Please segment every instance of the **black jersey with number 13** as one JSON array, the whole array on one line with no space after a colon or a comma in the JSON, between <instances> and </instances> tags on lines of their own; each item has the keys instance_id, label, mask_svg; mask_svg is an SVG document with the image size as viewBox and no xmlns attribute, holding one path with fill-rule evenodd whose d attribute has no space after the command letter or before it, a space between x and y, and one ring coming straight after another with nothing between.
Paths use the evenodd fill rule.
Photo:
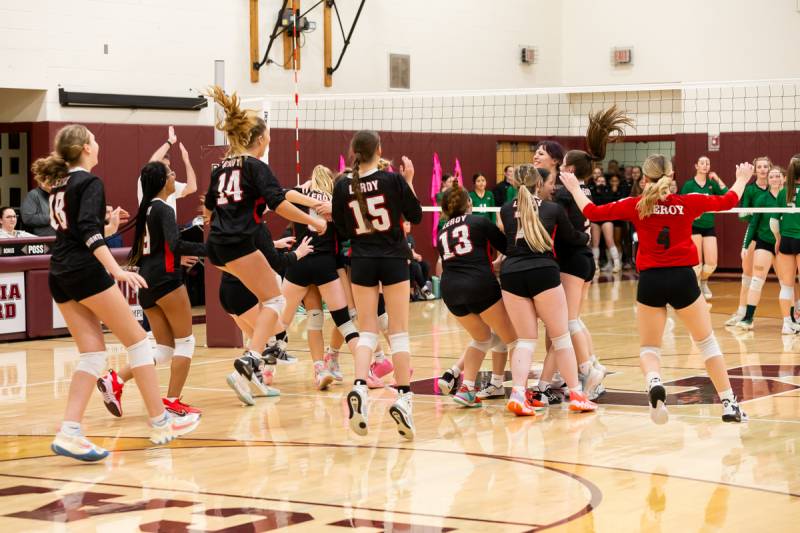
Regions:
<instances>
[{"instance_id":1,"label":"black jersey with number 13","mask_svg":"<svg viewBox=\"0 0 800 533\"><path fill-rule=\"evenodd\" d=\"M366 200L367 212L366 216L370 221L372 229L368 228L352 187L352 179L348 177L340 179L334 187L332 211L334 223L342 237L351 239L351 257L382 257L409 258L409 251L401 223L401 217L415 225L421 221L422 213L421 205L408 184L401 175L375 169L360 175L360 184Z\"/></svg>"}]
</instances>

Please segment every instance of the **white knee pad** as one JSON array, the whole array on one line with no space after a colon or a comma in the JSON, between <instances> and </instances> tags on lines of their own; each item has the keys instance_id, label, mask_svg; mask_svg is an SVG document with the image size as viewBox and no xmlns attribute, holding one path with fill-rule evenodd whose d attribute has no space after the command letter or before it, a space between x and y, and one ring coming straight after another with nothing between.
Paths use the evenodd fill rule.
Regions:
<instances>
[{"instance_id":1,"label":"white knee pad","mask_svg":"<svg viewBox=\"0 0 800 533\"><path fill-rule=\"evenodd\" d=\"M382 332L386 332L388 330L389 324L389 318L387 313L385 313L379 316L378 317L378 323L379 327Z\"/></svg>"},{"instance_id":2,"label":"white knee pad","mask_svg":"<svg viewBox=\"0 0 800 533\"><path fill-rule=\"evenodd\" d=\"M753 277L751 282L750 285L750 290L753 291L757 292L761 292L765 284L765 280L757 277Z\"/></svg>"},{"instance_id":3,"label":"white knee pad","mask_svg":"<svg viewBox=\"0 0 800 533\"><path fill-rule=\"evenodd\" d=\"M175 338L175 344L174 355L177 357L182 357L190 359L192 358L195 350L196 340L193 334L184 338Z\"/></svg>"},{"instance_id":4,"label":"white knee pad","mask_svg":"<svg viewBox=\"0 0 800 533\"><path fill-rule=\"evenodd\" d=\"M704 264L702 268L702 272L708 276L710 276L716 270L717 266L718 265L714 265Z\"/></svg>"},{"instance_id":5,"label":"white knee pad","mask_svg":"<svg viewBox=\"0 0 800 533\"><path fill-rule=\"evenodd\" d=\"M410 353L410 343L409 339L408 332L403 332L390 335L388 340L390 344L392 354L403 353Z\"/></svg>"},{"instance_id":6,"label":"white knee pad","mask_svg":"<svg viewBox=\"0 0 800 533\"><path fill-rule=\"evenodd\" d=\"M174 354L175 349L173 347L164 345L156 345L154 352L154 358L156 366L169 364Z\"/></svg>"},{"instance_id":7,"label":"white knee pad","mask_svg":"<svg viewBox=\"0 0 800 533\"><path fill-rule=\"evenodd\" d=\"M652 355L656 356L660 361L661 357L661 350L659 347L651 346L640 346L640 357L643 357L645 355Z\"/></svg>"},{"instance_id":8,"label":"white knee pad","mask_svg":"<svg viewBox=\"0 0 800 533\"><path fill-rule=\"evenodd\" d=\"M348 309L348 312L351 320L356 320L358 315L356 309Z\"/></svg>"},{"instance_id":9,"label":"white knee pad","mask_svg":"<svg viewBox=\"0 0 800 533\"><path fill-rule=\"evenodd\" d=\"M569 334L574 335L582 331L583 325L579 319L569 320L568 325Z\"/></svg>"},{"instance_id":10,"label":"white knee pad","mask_svg":"<svg viewBox=\"0 0 800 533\"><path fill-rule=\"evenodd\" d=\"M506 343L506 347L507 353L512 353L516 346L518 341L518 339L515 339L515 340L507 344Z\"/></svg>"},{"instance_id":11,"label":"white knee pad","mask_svg":"<svg viewBox=\"0 0 800 533\"><path fill-rule=\"evenodd\" d=\"M283 295L279 295L261 303L263 308L267 308L272 310L280 317L283 311L285 304L285 299Z\"/></svg>"},{"instance_id":12,"label":"white knee pad","mask_svg":"<svg viewBox=\"0 0 800 533\"><path fill-rule=\"evenodd\" d=\"M378 334L370 332L361 331L357 347L367 347L374 352L378 344Z\"/></svg>"},{"instance_id":13,"label":"white knee pad","mask_svg":"<svg viewBox=\"0 0 800 533\"><path fill-rule=\"evenodd\" d=\"M503 343L501 339L495 334L493 332L492 336L494 343L491 348L492 351L500 353L507 353L509 350L505 343Z\"/></svg>"},{"instance_id":14,"label":"white knee pad","mask_svg":"<svg viewBox=\"0 0 800 533\"><path fill-rule=\"evenodd\" d=\"M155 359L153 350L148 338L146 338L141 341L131 346L126 348L128 354L128 358L131 368L135 368L147 365L153 365Z\"/></svg>"},{"instance_id":15,"label":"white knee pad","mask_svg":"<svg viewBox=\"0 0 800 533\"><path fill-rule=\"evenodd\" d=\"M484 353L491 349L495 342L495 336L493 335L487 339L483 341L478 341L473 339L469 344L468 347L473 348L483 353Z\"/></svg>"},{"instance_id":16,"label":"white knee pad","mask_svg":"<svg viewBox=\"0 0 800 533\"><path fill-rule=\"evenodd\" d=\"M554 350L572 349L572 344L571 337L569 333L551 339L552 346Z\"/></svg>"},{"instance_id":17,"label":"white knee pad","mask_svg":"<svg viewBox=\"0 0 800 533\"><path fill-rule=\"evenodd\" d=\"M588 332L588 329L584 322L583 322L581 318L578 318L578 323L579 321L583 330L587 330Z\"/></svg>"},{"instance_id":18,"label":"white knee pad","mask_svg":"<svg viewBox=\"0 0 800 533\"><path fill-rule=\"evenodd\" d=\"M322 331L324 324L324 316L322 310L318 309L311 309L307 311L307 331Z\"/></svg>"},{"instance_id":19,"label":"white knee pad","mask_svg":"<svg viewBox=\"0 0 800 533\"><path fill-rule=\"evenodd\" d=\"M531 352L531 353L535 352L537 341L537 339L520 339L515 340L514 347L516 349L523 350L527 350Z\"/></svg>"},{"instance_id":20,"label":"white knee pad","mask_svg":"<svg viewBox=\"0 0 800 533\"><path fill-rule=\"evenodd\" d=\"M76 371L81 371L92 375L96 378L98 378L107 370L106 365L107 357L106 352L87 352L85 353L81 353L79 361L76 367Z\"/></svg>"},{"instance_id":21,"label":"white knee pad","mask_svg":"<svg viewBox=\"0 0 800 533\"><path fill-rule=\"evenodd\" d=\"M742 278L741 283L742 281L742 286L747 287L749 288L752 281L752 277L751 276L743 275Z\"/></svg>"},{"instance_id":22,"label":"white knee pad","mask_svg":"<svg viewBox=\"0 0 800 533\"><path fill-rule=\"evenodd\" d=\"M794 301L794 286L788 285L780 284L780 288L779 297L780 300L785 300Z\"/></svg>"},{"instance_id":23,"label":"white knee pad","mask_svg":"<svg viewBox=\"0 0 800 533\"><path fill-rule=\"evenodd\" d=\"M704 357L704 361L714 357L722 355L722 352L713 332L707 337L700 341L695 341L698 347L701 351Z\"/></svg>"}]
</instances>

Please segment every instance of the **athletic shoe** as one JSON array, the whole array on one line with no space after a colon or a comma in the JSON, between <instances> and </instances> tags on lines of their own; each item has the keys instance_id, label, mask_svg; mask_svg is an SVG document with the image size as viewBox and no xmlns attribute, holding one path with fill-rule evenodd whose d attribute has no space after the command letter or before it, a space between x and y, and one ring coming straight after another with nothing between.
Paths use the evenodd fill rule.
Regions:
<instances>
[{"instance_id":1,"label":"athletic shoe","mask_svg":"<svg viewBox=\"0 0 800 533\"><path fill-rule=\"evenodd\" d=\"M364 385L354 385L352 390L347 394L347 402L349 413L349 424L352 430L357 434L363 436L367 435L368 429L367 425L368 419L368 388Z\"/></svg>"},{"instance_id":2,"label":"athletic shoe","mask_svg":"<svg viewBox=\"0 0 800 533\"><path fill-rule=\"evenodd\" d=\"M594 401L604 394L607 391L602 383L596 387L594 392L590 395L588 397L590 401Z\"/></svg>"},{"instance_id":3,"label":"athletic shoe","mask_svg":"<svg viewBox=\"0 0 800 533\"><path fill-rule=\"evenodd\" d=\"M469 408L482 406L481 399L473 388L471 391L470 388L462 384L459 389L453 397L453 401L461 406Z\"/></svg>"},{"instance_id":4,"label":"athletic shoe","mask_svg":"<svg viewBox=\"0 0 800 533\"><path fill-rule=\"evenodd\" d=\"M413 440L415 435L415 429L412 416L412 406L413 392L400 393L397 399L389 409L389 413L393 420L396 422L399 434L403 436L406 440Z\"/></svg>"},{"instance_id":5,"label":"athletic shoe","mask_svg":"<svg viewBox=\"0 0 800 533\"><path fill-rule=\"evenodd\" d=\"M431 290L426 287L423 287L420 291L425 300L431 300L435 299L435 297L431 291Z\"/></svg>"},{"instance_id":6,"label":"athletic shoe","mask_svg":"<svg viewBox=\"0 0 800 533\"><path fill-rule=\"evenodd\" d=\"M250 381L253 375L260 367L262 363L261 358L249 351L245 351L242 356L241 356L234 361L234 367L238 374L243 377L246 381Z\"/></svg>"},{"instance_id":7,"label":"athletic shoe","mask_svg":"<svg viewBox=\"0 0 800 533\"><path fill-rule=\"evenodd\" d=\"M579 374L579 378L581 382L583 391L587 392L587 396L595 393L596 389L601 383L604 376L602 372L592 366L587 374Z\"/></svg>"},{"instance_id":8,"label":"athletic shoe","mask_svg":"<svg viewBox=\"0 0 800 533\"><path fill-rule=\"evenodd\" d=\"M741 321L744 319L744 315L741 315L737 313L734 313L725 323L726 326L735 326Z\"/></svg>"},{"instance_id":9,"label":"athletic shoe","mask_svg":"<svg viewBox=\"0 0 800 533\"><path fill-rule=\"evenodd\" d=\"M701 288L703 295L706 299L711 299L713 296L713 294L709 287L707 282L702 282L701 284Z\"/></svg>"},{"instance_id":10,"label":"athletic shoe","mask_svg":"<svg viewBox=\"0 0 800 533\"><path fill-rule=\"evenodd\" d=\"M336 379L324 365L321 361L320 364L315 363L314 368L314 374L315 384L318 390L322 391L327 389L332 382Z\"/></svg>"},{"instance_id":11,"label":"athletic shoe","mask_svg":"<svg viewBox=\"0 0 800 533\"><path fill-rule=\"evenodd\" d=\"M557 405L562 403L562 397L557 393L548 385L544 390L540 391L541 396L540 400L550 406L553 405Z\"/></svg>"},{"instance_id":12,"label":"athletic shoe","mask_svg":"<svg viewBox=\"0 0 800 533\"><path fill-rule=\"evenodd\" d=\"M248 384L253 379L253 375L251 372L251 377L248 379L236 372L233 372L226 376L226 381L230 387L236 394L243 403L250 406L255 405L255 401L249 389Z\"/></svg>"},{"instance_id":13,"label":"athletic shoe","mask_svg":"<svg viewBox=\"0 0 800 533\"><path fill-rule=\"evenodd\" d=\"M490 382L477 393L477 397L481 400L505 398L505 388L503 385L499 386L495 385Z\"/></svg>"},{"instance_id":14,"label":"athletic shoe","mask_svg":"<svg viewBox=\"0 0 800 533\"><path fill-rule=\"evenodd\" d=\"M592 356L591 360L593 367L603 373L603 377L606 377L609 373L608 369L602 364L601 364L599 360L596 356Z\"/></svg>"},{"instance_id":15,"label":"athletic shoe","mask_svg":"<svg viewBox=\"0 0 800 533\"><path fill-rule=\"evenodd\" d=\"M82 435L73 436L67 435L59 431L51 444L51 450L56 454L87 462L94 462L102 460L109 455L109 451L95 445Z\"/></svg>"},{"instance_id":16,"label":"athletic shoe","mask_svg":"<svg viewBox=\"0 0 800 533\"><path fill-rule=\"evenodd\" d=\"M182 416L168 415L168 421L162 426L151 426L151 434L150 438L151 442L157 445L163 445L173 440L178 437L189 433L195 429L199 424L200 420L200 415L196 413L189 413Z\"/></svg>"},{"instance_id":17,"label":"athletic shoe","mask_svg":"<svg viewBox=\"0 0 800 533\"><path fill-rule=\"evenodd\" d=\"M528 388L525 392L525 397L529 404L533 406L535 410L540 411L546 409L549 405L546 398L542 397L541 393L536 389L532 388Z\"/></svg>"},{"instance_id":18,"label":"athletic shoe","mask_svg":"<svg viewBox=\"0 0 800 533\"><path fill-rule=\"evenodd\" d=\"M254 372L249 383L257 391L256 395L263 397L273 397L280 396L280 390L271 386L273 380L274 366L267 365L260 371Z\"/></svg>"},{"instance_id":19,"label":"athletic shoe","mask_svg":"<svg viewBox=\"0 0 800 533\"><path fill-rule=\"evenodd\" d=\"M659 425L665 424L668 420L668 413L665 402L666 402L666 391L662 384L659 383L651 387L648 392L651 420L655 423Z\"/></svg>"},{"instance_id":20,"label":"athletic shoe","mask_svg":"<svg viewBox=\"0 0 800 533\"><path fill-rule=\"evenodd\" d=\"M505 408L518 416L535 416L535 408L524 395L513 390Z\"/></svg>"},{"instance_id":21,"label":"athletic shoe","mask_svg":"<svg viewBox=\"0 0 800 533\"><path fill-rule=\"evenodd\" d=\"M742 320L737 323L736 326L737 328L745 330L752 330L754 327L752 318L751 320L742 319Z\"/></svg>"},{"instance_id":22,"label":"athletic shoe","mask_svg":"<svg viewBox=\"0 0 800 533\"><path fill-rule=\"evenodd\" d=\"M96 383L98 389L102 395L103 401L107 409L113 416L118 417L122 416L121 398L123 390L124 383L120 382L117 373L112 369L105 375L99 378Z\"/></svg>"},{"instance_id":23,"label":"athletic shoe","mask_svg":"<svg viewBox=\"0 0 800 533\"><path fill-rule=\"evenodd\" d=\"M166 410L175 415L180 416L186 415L188 413L193 413L200 414L203 412L199 409L188 404L183 403L180 397L171 402L168 398L162 398L162 402Z\"/></svg>"},{"instance_id":24,"label":"athletic shoe","mask_svg":"<svg viewBox=\"0 0 800 533\"><path fill-rule=\"evenodd\" d=\"M722 401L723 407L723 411L722 418L723 422L734 422L738 423L747 421L748 417L744 411L742 410L737 401L724 400Z\"/></svg>"},{"instance_id":25,"label":"athletic shoe","mask_svg":"<svg viewBox=\"0 0 800 533\"><path fill-rule=\"evenodd\" d=\"M284 341L277 341L276 343L267 347L262 354L262 358L274 358L277 364L293 364L297 362L297 357L290 355L286 350L288 344Z\"/></svg>"},{"instance_id":26,"label":"athletic shoe","mask_svg":"<svg viewBox=\"0 0 800 533\"><path fill-rule=\"evenodd\" d=\"M380 362L374 361L370 366L370 371L378 378L382 378L390 373L394 370L393 364L389 358L385 357Z\"/></svg>"},{"instance_id":27,"label":"athletic shoe","mask_svg":"<svg viewBox=\"0 0 800 533\"><path fill-rule=\"evenodd\" d=\"M565 387L566 383L562 377L559 371L556 371L553 376L551 382L551 387L555 390L561 389Z\"/></svg>"},{"instance_id":28,"label":"athletic shoe","mask_svg":"<svg viewBox=\"0 0 800 533\"><path fill-rule=\"evenodd\" d=\"M372 369L368 373L366 381L369 389L378 389L385 388L385 384L382 379L378 377L373 374Z\"/></svg>"},{"instance_id":29,"label":"athletic shoe","mask_svg":"<svg viewBox=\"0 0 800 533\"><path fill-rule=\"evenodd\" d=\"M448 395L456 388L457 378L450 369L447 369L438 380L438 385L441 395Z\"/></svg>"},{"instance_id":30,"label":"athletic shoe","mask_svg":"<svg viewBox=\"0 0 800 533\"><path fill-rule=\"evenodd\" d=\"M585 392L571 391L570 396L569 410L575 412L588 412L597 410L597 405L589 400Z\"/></svg>"},{"instance_id":31,"label":"athletic shoe","mask_svg":"<svg viewBox=\"0 0 800 533\"><path fill-rule=\"evenodd\" d=\"M795 327L796 323L788 323L784 322L782 326L782 329L781 334L784 335L793 335L797 333L798 332L796 328Z\"/></svg>"},{"instance_id":32,"label":"athletic shoe","mask_svg":"<svg viewBox=\"0 0 800 533\"><path fill-rule=\"evenodd\" d=\"M343 378L339 363L339 353L331 350L331 348L327 348L326 352L324 355L324 361L327 367L327 369L337 382L341 382Z\"/></svg>"},{"instance_id":33,"label":"athletic shoe","mask_svg":"<svg viewBox=\"0 0 800 533\"><path fill-rule=\"evenodd\" d=\"M612 274L613 273L618 273L622 270L620 258L615 260L613 260Z\"/></svg>"}]
</instances>

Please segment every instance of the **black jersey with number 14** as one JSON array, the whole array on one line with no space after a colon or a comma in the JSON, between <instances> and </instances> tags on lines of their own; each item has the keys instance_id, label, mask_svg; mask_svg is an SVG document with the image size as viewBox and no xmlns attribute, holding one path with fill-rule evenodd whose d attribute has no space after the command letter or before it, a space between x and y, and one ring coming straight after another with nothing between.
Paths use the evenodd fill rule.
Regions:
<instances>
[{"instance_id":1,"label":"black jersey with number 14","mask_svg":"<svg viewBox=\"0 0 800 533\"><path fill-rule=\"evenodd\" d=\"M248 156L237 156L224 159L212 173L210 186L205 197L205 207L213 212L208 242L222 245L239 243L251 238L258 228L264 203L273 211L285 200L285 192L267 164L254 157Z\"/></svg>"},{"instance_id":2,"label":"black jersey with number 14","mask_svg":"<svg viewBox=\"0 0 800 533\"><path fill-rule=\"evenodd\" d=\"M65 177L55 182L49 198L51 225L56 231L56 240L53 246L50 267L50 272L54 275L74 272L98 266L100 262L93 256L93 251L100 246L106 246L104 239L104 230L106 206L103 182L100 178L83 169L75 169Z\"/></svg>"},{"instance_id":3,"label":"black jersey with number 14","mask_svg":"<svg viewBox=\"0 0 800 533\"><path fill-rule=\"evenodd\" d=\"M416 225L421 221L422 213L421 205L402 175L375 169L360 175L360 185L365 197L367 211L366 216L372 227L368 226L352 187L352 179L348 177L340 179L334 187L332 211L334 224L339 232L345 239L351 239L351 257L378 257L409 258L409 251L401 223L402 218Z\"/></svg>"}]
</instances>

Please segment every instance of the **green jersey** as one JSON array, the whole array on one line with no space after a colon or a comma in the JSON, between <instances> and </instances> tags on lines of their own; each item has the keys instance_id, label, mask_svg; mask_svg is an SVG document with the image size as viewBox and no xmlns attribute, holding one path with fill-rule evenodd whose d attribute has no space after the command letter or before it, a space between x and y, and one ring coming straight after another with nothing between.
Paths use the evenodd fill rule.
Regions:
<instances>
[{"instance_id":1,"label":"green jersey","mask_svg":"<svg viewBox=\"0 0 800 533\"><path fill-rule=\"evenodd\" d=\"M761 188L755 181L747 185L741 197L739 207L746 208L755 206L755 202L761 194L768 190L768 186ZM740 220L749 221L753 215L747 214L739 214Z\"/></svg>"},{"instance_id":2,"label":"green jersey","mask_svg":"<svg viewBox=\"0 0 800 533\"><path fill-rule=\"evenodd\" d=\"M800 239L800 213L781 213L777 215L780 221L780 235L783 237L788 237ZM795 198L793 202L787 204L786 197L787 199L786 188L782 189L779 194L777 200L778 207L796 207L797 199L800 192L800 185L798 185L795 192Z\"/></svg>"},{"instance_id":3,"label":"green jersey","mask_svg":"<svg viewBox=\"0 0 800 533\"><path fill-rule=\"evenodd\" d=\"M473 207L495 207L495 201L493 193L486 189L482 198L474 191L470 191L469 194ZM486 218L495 224L497 215L493 212L475 212L474 215Z\"/></svg>"},{"instance_id":4,"label":"green jersey","mask_svg":"<svg viewBox=\"0 0 800 533\"><path fill-rule=\"evenodd\" d=\"M751 217L744 238L743 248L748 248L753 239L755 238L773 245L776 243L776 239L770 227L770 220L779 218L779 213L754 213ZM751 207L762 207L766 208L775 207L780 207L779 202L780 191L777 196L773 196L771 192L768 190L755 199L755 203Z\"/></svg>"},{"instance_id":5,"label":"green jersey","mask_svg":"<svg viewBox=\"0 0 800 533\"><path fill-rule=\"evenodd\" d=\"M514 187L509 187L506 193L506 204L510 204L517 198L518 194L518 188Z\"/></svg>"},{"instance_id":6,"label":"green jersey","mask_svg":"<svg viewBox=\"0 0 800 533\"><path fill-rule=\"evenodd\" d=\"M726 186L721 186L714 180L707 178L705 183L702 187L692 178L683 185L680 194L689 194L693 193L711 195L724 195L728 190ZM714 213L704 213L693 221L693 227L702 228L714 228Z\"/></svg>"}]
</instances>

